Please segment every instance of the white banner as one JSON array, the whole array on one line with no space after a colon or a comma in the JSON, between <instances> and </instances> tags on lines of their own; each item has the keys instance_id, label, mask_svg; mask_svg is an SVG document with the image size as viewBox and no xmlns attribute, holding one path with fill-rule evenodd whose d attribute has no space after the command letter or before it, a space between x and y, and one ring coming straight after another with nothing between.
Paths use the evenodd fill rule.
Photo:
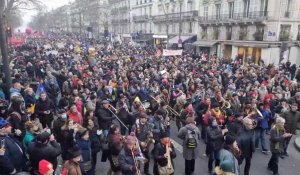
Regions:
<instances>
[{"instance_id":1,"label":"white banner","mask_svg":"<svg viewBox=\"0 0 300 175\"><path fill-rule=\"evenodd\" d=\"M171 56L182 55L182 51L184 50L168 50L164 49L163 52L163 56Z\"/></svg>"}]
</instances>

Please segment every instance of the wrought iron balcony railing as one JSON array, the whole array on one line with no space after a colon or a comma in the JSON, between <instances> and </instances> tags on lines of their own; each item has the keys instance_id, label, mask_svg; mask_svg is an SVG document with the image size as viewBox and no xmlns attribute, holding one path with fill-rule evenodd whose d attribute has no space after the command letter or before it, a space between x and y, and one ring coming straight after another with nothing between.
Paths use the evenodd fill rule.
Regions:
<instances>
[{"instance_id":1,"label":"wrought iron balcony railing","mask_svg":"<svg viewBox=\"0 0 300 175\"><path fill-rule=\"evenodd\" d=\"M218 15L208 16L200 16L199 18L199 22L200 24L211 23L217 23L236 22L248 22L246 21L253 22L257 22L266 20L268 17L268 13L265 11L254 11L256 12L242 13L223 14Z\"/></svg>"},{"instance_id":2,"label":"wrought iron balcony railing","mask_svg":"<svg viewBox=\"0 0 300 175\"><path fill-rule=\"evenodd\" d=\"M153 20L156 21L162 21L175 20L179 20L181 15L181 19L183 20L192 19L196 17L198 17L198 11L190 11L186 12L182 12L181 14L179 13L172 13L164 15L161 15L153 16Z\"/></svg>"},{"instance_id":3,"label":"wrought iron balcony railing","mask_svg":"<svg viewBox=\"0 0 300 175\"><path fill-rule=\"evenodd\" d=\"M150 16L148 15L142 15L140 16L133 16L133 21L136 22L141 22L146 21L150 19Z\"/></svg>"}]
</instances>

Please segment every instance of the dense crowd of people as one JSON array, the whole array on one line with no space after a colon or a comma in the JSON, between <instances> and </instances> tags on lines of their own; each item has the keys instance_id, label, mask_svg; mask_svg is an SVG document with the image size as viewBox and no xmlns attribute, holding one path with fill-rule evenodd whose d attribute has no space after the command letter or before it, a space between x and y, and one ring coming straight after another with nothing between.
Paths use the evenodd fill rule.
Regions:
<instances>
[{"instance_id":1,"label":"dense crowd of people","mask_svg":"<svg viewBox=\"0 0 300 175\"><path fill-rule=\"evenodd\" d=\"M288 155L287 149L292 136L296 134L297 124L300 120L300 82L300 69L288 62L279 66L249 63L245 64L238 57L233 60L205 54L199 56L185 50L182 55L164 57L158 54L153 46L139 47L130 44L105 42L64 37L60 39L42 39L30 41L20 47L10 47L11 69L13 76L13 85L9 90L3 82L0 93L0 106L0 175L15 174L22 172L38 175L60 174L65 175L92 175L97 174L120 175L138 175L143 174L166 175L177 174L173 159L181 155L177 154L170 137L173 124L177 127L177 137L182 140L183 151L182 155L185 160L185 175L195 174L195 160L204 152L208 158L207 167L208 174L227 175L249 175L253 153L258 149L265 154L272 154L270 161L266 166L276 175L278 171L278 160ZM101 162L110 162L110 172L96 172L96 166ZM203 140L206 145L206 150L199 150ZM245 168L241 171L240 166L245 160ZM153 161L153 170L150 170L150 161ZM266 143L270 137L270 148ZM96 159L101 152L101 160ZM58 173L60 163L62 167Z\"/></svg>"}]
</instances>

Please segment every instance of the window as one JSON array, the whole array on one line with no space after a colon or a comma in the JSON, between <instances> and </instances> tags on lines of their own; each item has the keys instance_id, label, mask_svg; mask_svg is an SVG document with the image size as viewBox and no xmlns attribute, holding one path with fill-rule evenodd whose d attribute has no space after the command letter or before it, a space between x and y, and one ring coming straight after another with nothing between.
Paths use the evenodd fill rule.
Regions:
<instances>
[{"instance_id":1,"label":"window","mask_svg":"<svg viewBox=\"0 0 300 175\"><path fill-rule=\"evenodd\" d=\"M159 23L158 28L158 29L159 34L162 30L162 27Z\"/></svg>"},{"instance_id":2,"label":"window","mask_svg":"<svg viewBox=\"0 0 300 175\"><path fill-rule=\"evenodd\" d=\"M263 41L264 31L264 26L259 26L261 25L257 26L256 27L256 31L253 35L253 38L257 41Z\"/></svg>"},{"instance_id":3,"label":"window","mask_svg":"<svg viewBox=\"0 0 300 175\"><path fill-rule=\"evenodd\" d=\"M193 32L192 27L193 29L193 25L192 22L189 22L189 33L192 33Z\"/></svg>"},{"instance_id":4,"label":"window","mask_svg":"<svg viewBox=\"0 0 300 175\"><path fill-rule=\"evenodd\" d=\"M172 26L172 33L175 33L175 23L173 23Z\"/></svg>"},{"instance_id":5,"label":"window","mask_svg":"<svg viewBox=\"0 0 300 175\"><path fill-rule=\"evenodd\" d=\"M290 35L291 25L282 25L279 27L281 27L280 29L279 40L282 41L288 41L290 39Z\"/></svg>"},{"instance_id":6,"label":"window","mask_svg":"<svg viewBox=\"0 0 300 175\"><path fill-rule=\"evenodd\" d=\"M192 0L189 4L188 2L188 11L193 11L193 7L194 5Z\"/></svg>"},{"instance_id":7,"label":"window","mask_svg":"<svg viewBox=\"0 0 300 175\"><path fill-rule=\"evenodd\" d=\"M248 17L249 15L250 4L250 0L243 0L243 17Z\"/></svg>"},{"instance_id":8,"label":"window","mask_svg":"<svg viewBox=\"0 0 300 175\"><path fill-rule=\"evenodd\" d=\"M216 5L215 9L216 7L216 19L220 19L221 15L221 4L216 4L215 7Z\"/></svg>"},{"instance_id":9,"label":"window","mask_svg":"<svg viewBox=\"0 0 300 175\"><path fill-rule=\"evenodd\" d=\"M138 4L139 0L136 0L136 5L140 4L139 3Z\"/></svg>"},{"instance_id":10,"label":"window","mask_svg":"<svg viewBox=\"0 0 300 175\"><path fill-rule=\"evenodd\" d=\"M297 41L300 41L300 25L298 25L298 32L297 37Z\"/></svg>"},{"instance_id":11,"label":"window","mask_svg":"<svg viewBox=\"0 0 300 175\"><path fill-rule=\"evenodd\" d=\"M205 6L204 9L204 17L206 21L208 18L208 6Z\"/></svg>"},{"instance_id":12,"label":"window","mask_svg":"<svg viewBox=\"0 0 300 175\"><path fill-rule=\"evenodd\" d=\"M227 26L226 29L226 40L231 40L232 34L232 26Z\"/></svg>"},{"instance_id":13,"label":"window","mask_svg":"<svg viewBox=\"0 0 300 175\"><path fill-rule=\"evenodd\" d=\"M218 27L213 27L213 38L214 40L218 40L220 31Z\"/></svg>"},{"instance_id":14,"label":"window","mask_svg":"<svg viewBox=\"0 0 300 175\"><path fill-rule=\"evenodd\" d=\"M233 18L234 14L234 2L229 2L229 17L230 19Z\"/></svg>"},{"instance_id":15,"label":"window","mask_svg":"<svg viewBox=\"0 0 300 175\"><path fill-rule=\"evenodd\" d=\"M247 26L240 26L239 39L240 40L247 40Z\"/></svg>"},{"instance_id":16,"label":"window","mask_svg":"<svg viewBox=\"0 0 300 175\"><path fill-rule=\"evenodd\" d=\"M202 27L202 34L201 38L203 39L207 39L207 27Z\"/></svg>"}]
</instances>

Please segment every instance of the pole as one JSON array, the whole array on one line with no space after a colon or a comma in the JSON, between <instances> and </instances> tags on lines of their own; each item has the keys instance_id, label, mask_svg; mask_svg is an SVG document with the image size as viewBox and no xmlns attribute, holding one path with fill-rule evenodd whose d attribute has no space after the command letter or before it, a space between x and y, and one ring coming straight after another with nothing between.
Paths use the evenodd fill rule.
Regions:
<instances>
[{"instance_id":1,"label":"pole","mask_svg":"<svg viewBox=\"0 0 300 175\"><path fill-rule=\"evenodd\" d=\"M7 38L4 28L4 17L2 16L0 16L0 39L2 59L3 65L4 79L6 86L6 93L11 88L12 84L11 75L9 66L9 62L7 46L6 38Z\"/></svg>"}]
</instances>

